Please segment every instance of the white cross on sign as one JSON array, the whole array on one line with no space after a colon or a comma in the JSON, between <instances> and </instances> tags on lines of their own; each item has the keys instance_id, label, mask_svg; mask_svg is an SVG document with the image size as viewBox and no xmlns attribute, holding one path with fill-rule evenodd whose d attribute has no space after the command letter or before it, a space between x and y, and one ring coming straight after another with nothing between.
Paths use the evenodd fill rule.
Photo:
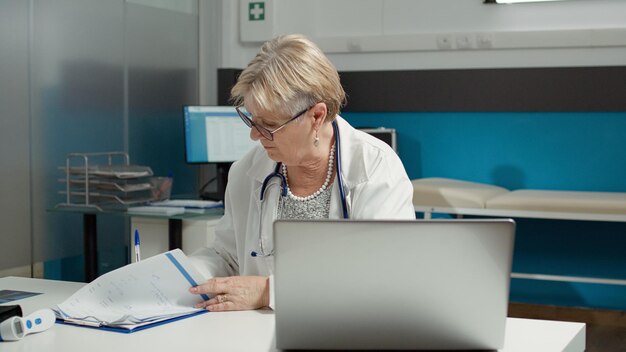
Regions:
<instances>
[{"instance_id":1,"label":"white cross on sign","mask_svg":"<svg viewBox=\"0 0 626 352\"><path fill-rule=\"evenodd\" d=\"M252 21L260 21L264 20L264 2L252 2L254 3L249 3L249 20Z\"/></svg>"}]
</instances>

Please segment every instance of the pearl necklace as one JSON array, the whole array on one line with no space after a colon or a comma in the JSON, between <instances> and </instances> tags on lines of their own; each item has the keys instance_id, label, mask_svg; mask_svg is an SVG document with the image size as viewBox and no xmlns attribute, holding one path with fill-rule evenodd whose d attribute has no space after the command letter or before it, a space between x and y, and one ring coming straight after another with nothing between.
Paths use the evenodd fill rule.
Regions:
<instances>
[{"instance_id":1,"label":"pearl necklace","mask_svg":"<svg viewBox=\"0 0 626 352\"><path fill-rule=\"evenodd\" d=\"M330 150L329 157L328 165L328 169L325 181L321 188L312 194L308 196L302 197L294 195L289 188L287 172L287 168L285 164L282 164L282 171L284 176L287 183L288 196L292 199L298 201L303 201L301 202L307 201L316 197L328 188L328 185L332 176L334 162L335 144L333 144Z\"/></svg>"}]
</instances>

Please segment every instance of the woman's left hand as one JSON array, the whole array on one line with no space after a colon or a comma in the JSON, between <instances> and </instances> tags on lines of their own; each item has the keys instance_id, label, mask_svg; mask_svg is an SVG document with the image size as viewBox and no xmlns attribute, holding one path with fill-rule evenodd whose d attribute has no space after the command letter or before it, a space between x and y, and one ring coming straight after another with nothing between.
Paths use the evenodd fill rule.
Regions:
<instances>
[{"instance_id":1,"label":"woman's left hand","mask_svg":"<svg viewBox=\"0 0 626 352\"><path fill-rule=\"evenodd\" d=\"M205 308L210 311L251 310L269 306L269 278L260 276L233 276L229 277L222 277L209 279L206 283L189 289L192 294L204 294L213 295L212 299L196 304L196 308Z\"/></svg>"}]
</instances>

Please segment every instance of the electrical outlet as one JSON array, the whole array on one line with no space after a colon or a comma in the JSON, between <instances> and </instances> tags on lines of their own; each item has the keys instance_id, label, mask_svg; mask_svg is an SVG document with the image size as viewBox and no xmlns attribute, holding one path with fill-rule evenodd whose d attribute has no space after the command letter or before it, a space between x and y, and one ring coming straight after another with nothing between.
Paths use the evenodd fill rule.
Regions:
<instances>
[{"instance_id":1,"label":"electrical outlet","mask_svg":"<svg viewBox=\"0 0 626 352\"><path fill-rule=\"evenodd\" d=\"M481 33L476 35L476 44L477 48L486 49L494 48L493 47L493 35L490 33Z\"/></svg>"},{"instance_id":2,"label":"electrical outlet","mask_svg":"<svg viewBox=\"0 0 626 352\"><path fill-rule=\"evenodd\" d=\"M357 39L349 39L347 43L347 48L349 52L360 52L362 51L362 47L361 42Z\"/></svg>"},{"instance_id":3,"label":"electrical outlet","mask_svg":"<svg viewBox=\"0 0 626 352\"><path fill-rule=\"evenodd\" d=\"M468 34L457 34L456 37L456 48L459 49L470 49L473 47L473 43L472 36Z\"/></svg>"},{"instance_id":4,"label":"electrical outlet","mask_svg":"<svg viewBox=\"0 0 626 352\"><path fill-rule=\"evenodd\" d=\"M436 38L437 44L437 48L440 49L445 50L449 50L453 48L453 39L452 35L442 34L443 35L438 35Z\"/></svg>"}]
</instances>

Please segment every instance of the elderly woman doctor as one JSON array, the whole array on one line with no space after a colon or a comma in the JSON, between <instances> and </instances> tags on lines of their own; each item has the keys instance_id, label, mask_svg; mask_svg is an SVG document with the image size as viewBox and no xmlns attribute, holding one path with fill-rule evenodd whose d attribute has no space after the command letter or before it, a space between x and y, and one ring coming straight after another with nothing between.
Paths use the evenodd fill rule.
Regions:
<instances>
[{"instance_id":1,"label":"elderly woman doctor","mask_svg":"<svg viewBox=\"0 0 626 352\"><path fill-rule=\"evenodd\" d=\"M337 114L346 97L337 71L317 46L303 36L287 35L266 42L238 79L230 93L243 122L251 128L249 136L260 144L231 166L225 198L225 213L215 229L216 238L211 248L200 249L190 257L194 264L210 280L189 290L193 293L208 293L212 298L198 305L212 311L256 309L273 305L272 279L273 265L273 221L279 219L416 219L412 203L412 185L399 158L389 146L377 139L352 127Z\"/></svg>"}]
</instances>

